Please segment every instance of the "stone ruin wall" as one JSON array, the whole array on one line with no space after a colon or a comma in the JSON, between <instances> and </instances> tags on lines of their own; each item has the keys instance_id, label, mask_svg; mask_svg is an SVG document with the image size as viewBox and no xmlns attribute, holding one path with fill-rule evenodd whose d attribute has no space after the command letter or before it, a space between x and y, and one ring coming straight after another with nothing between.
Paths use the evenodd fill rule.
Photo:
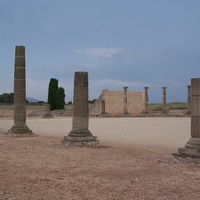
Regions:
<instances>
[{"instance_id":1,"label":"stone ruin wall","mask_svg":"<svg viewBox=\"0 0 200 200\"><path fill-rule=\"evenodd\" d=\"M100 96L99 99L96 100L94 104L90 109L90 115L94 115L98 116L102 114L107 116L114 117L124 116L124 90L112 91L105 89ZM130 116L135 116L144 112L144 92L129 91L128 89L127 94L127 110Z\"/></svg>"},{"instance_id":2,"label":"stone ruin wall","mask_svg":"<svg viewBox=\"0 0 200 200\"><path fill-rule=\"evenodd\" d=\"M114 91L104 90L103 93L104 93L105 105L105 112L110 116L123 116L124 110L124 92L123 90L119 91Z\"/></svg>"},{"instance_id":3,"label":"stone ruin wall","mask_svg":"<svg viewBox=\"0 0 200 200\"><path fill-rule=\"evenodd\" d=\"M128 105L128 113L132 116L140 114L144 112L145 108L145 101L144 103L145 96L144 92L128 91L128 99L127 97Z\"/></svg>"},{"instance_id":4,"label":"stone ruin wall","mask_svg":"<svg viewBox=\"0 0 200 200\"><path fill-rule=\"evenodd\" d=\"M89 115L94 116L99 116L101 113L102 108L101 105L101 94L98 100L97 98L95 102L93 103L95 104L89 105Z\"/></svg>"}]
</instances>

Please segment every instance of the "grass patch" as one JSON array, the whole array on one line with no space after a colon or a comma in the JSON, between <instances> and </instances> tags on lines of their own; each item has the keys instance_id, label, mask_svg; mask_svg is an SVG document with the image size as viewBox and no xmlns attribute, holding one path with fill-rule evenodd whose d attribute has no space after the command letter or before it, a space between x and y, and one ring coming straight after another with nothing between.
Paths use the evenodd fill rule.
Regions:
<instances>
[{"instance_id":1,"label":"grass patch","mask_svg":"<svg viewBox=\"0 0 200 200\"><path fill-rule=\"evenodd\" d=\"M167 103L166 108L167 110L174 109L187 109L187 103L181 102L170 102L172 103ZM163 107L162 108L162 103L149 103L148 108L149 111L162 111ZM41 109L45 109L45 105L44 104L38 105L27 104L26 108L29 109L37 110ZM12 110L14 109L14 105L12 104L1 104L0 102L0 109L7 109ZM69 105L65 105L65 110L69 110L73 109L73 104L67 104Z\"/></svg>"},{"instance_id":2,"label":"grass patch","mask_svg":"<svg viewBox=\"0 0 200 200\"><path fill-rule=\"evenodd\" d=\"M73 109L73 104L69 104L65 105L65 110L68 110Z\"/></svg>"},{"instance_id":3,"label":"grass patch","mask_svg":"<svg viewBox=\"0 0 200 200\"><path fill-rule=\"evenodd\" d=\"M35 105L29 104L31 105L27 104L26 107L28 109L36 110L40 109L44 109L45 107L45 105ZM0 103L0 109L4 109L13 110L14 108L14 104L4 104Z\"/></svg>"},{"instance_id":4,"label":"grass patch","mask_svg":"<svg viewBox=\"0 0 200 200\"><path fill-rule=\"evenodd\" d=\"M26 108L28 109L35 110L44 109L47 107L44 105L28 105L27 103Z\"/></svg>"},{"instance_id":5,"label":"grass patch","mask_svg":"<svg viewBox=\"0 0 200 200\"><path fill-rule=\"evenodd\" d=\"M172 103L168 103L166 104L166 108L167 110L176 109L187 109L187 103L181 102L170 102ZM148 108L149 111L162 111L163 109L162 103L149 103Z\"/></svg>"},{"instance_id":6,"label":"grass patch","mask_svg":"<svg viewBox=\"0 0 200 200\"><path fill-rule=\"evenodd\" d=\"M4 109L13 110L14 108L14 104L4 104L0 103L0 109Z\"/></svg>"}]
</instances>

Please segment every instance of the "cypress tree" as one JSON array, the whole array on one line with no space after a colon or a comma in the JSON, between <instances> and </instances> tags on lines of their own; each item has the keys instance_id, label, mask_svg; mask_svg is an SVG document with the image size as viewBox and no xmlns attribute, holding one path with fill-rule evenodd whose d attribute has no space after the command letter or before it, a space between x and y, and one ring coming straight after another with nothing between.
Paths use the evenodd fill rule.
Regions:
<instances>
[{"instance_id":1,"label":"cypress tree","mask_svg":"<svg viewBox=\"0 0 200 200\"><path fill-rule=\"evenodd\" d=\"M59 87L56 94L56 109L64 109L65 107L65 92L64 88L60 87Z\"/></svg>"},{"instance_id":2,"label":"cypress tree","mask_svg":"<svg viewBox=\"0 0 200 200\"><path fill-rule=\"evenodd\" d=\"M56 108L56 96L58 89L58 80L54 78L51 78L49 83L48 94L48 104L50 104L50 110L55 110Z\"/></svg>"}]
</instances>

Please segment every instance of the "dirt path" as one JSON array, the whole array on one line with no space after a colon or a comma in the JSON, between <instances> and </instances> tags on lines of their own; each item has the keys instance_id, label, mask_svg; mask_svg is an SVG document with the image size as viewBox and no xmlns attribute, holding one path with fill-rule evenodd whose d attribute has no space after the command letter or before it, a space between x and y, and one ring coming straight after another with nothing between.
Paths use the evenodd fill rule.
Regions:
<instances>
[{"instance_id":1,"label":"dirt path","mask_svg":"<svg viewBox=\"0 0 200 200\"><path fill-rule=\"evenodd\" d=\"M92 200L100 199L104 200L141 199L200 199L200 177L199 164L176 162L170 153L177 152L178 147L183 147L186 142L190 137L190 118L94 118L90 119L90 130L100 141L100 148L93 149L87 148L68 148L61 145L60 140L65 135L71 130L71 118L61 118L59 119L27 119L27 125L40 137L26 138L9 138L4 136L4 134L0 134L0 199L12 199L23 200L27 199L36 200L72 199L77 200ZM13 121L0 119L0 131L4 132L12 126Z\"/></svg>"}]
</instances>

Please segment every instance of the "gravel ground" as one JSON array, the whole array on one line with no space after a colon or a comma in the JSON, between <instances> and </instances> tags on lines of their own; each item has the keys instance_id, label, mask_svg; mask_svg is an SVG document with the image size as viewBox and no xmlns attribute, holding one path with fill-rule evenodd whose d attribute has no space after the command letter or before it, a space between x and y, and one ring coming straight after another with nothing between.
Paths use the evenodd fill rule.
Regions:
<instances>
[{"instance_id":1,"label":"gravel ground","mask_svg":"<svg viewBox=\"0 0 200 200\"><path fill-rule=\"evenodd\" d=\"M179 147L183 147L190 137L190 118L184 117L174 118L176 117L134 118L91 118L89 129L100 140L100 144L99 148L71 148L61 145L60 141L64 136L68 134L72 127L72 120L69 116L64 118L55 118L51 119L31 118L27 118L27 124L31 130L39 136L28 138L14 138L6 137L4 133L13 125L13 120L6 118L0 118L0 199L35 200L54 200L58 199L77 200L97 200L101 199L105 200L156 199L200 199L200 181L199 164L185 160L182 162L173 158L172 153L175 153Z\"/></svg>"}]
</instances>

